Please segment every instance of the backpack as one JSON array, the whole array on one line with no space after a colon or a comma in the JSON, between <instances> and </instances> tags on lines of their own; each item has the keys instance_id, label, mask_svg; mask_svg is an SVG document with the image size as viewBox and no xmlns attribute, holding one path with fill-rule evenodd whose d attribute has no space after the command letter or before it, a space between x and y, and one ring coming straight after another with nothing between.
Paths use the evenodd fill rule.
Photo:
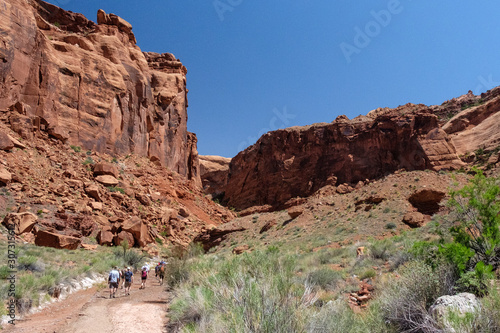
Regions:
<instances>
[{"instance_id":1,"label":"backpack","mask_svg":"<svg viewBox=\"0 0 500 333\"><path fill-rule=\"evenodd\" d=\"M141 276L142 278L146 278L147 276L147 270L143 270Z\"/></svg>"}]
</instances>

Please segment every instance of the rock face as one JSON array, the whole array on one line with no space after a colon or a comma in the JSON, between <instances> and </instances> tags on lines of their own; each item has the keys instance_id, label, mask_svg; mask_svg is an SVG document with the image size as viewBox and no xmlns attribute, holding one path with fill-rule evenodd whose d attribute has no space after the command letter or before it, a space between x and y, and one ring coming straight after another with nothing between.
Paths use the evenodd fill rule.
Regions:
<instances>
[{"instance_id":1,"label":"rock face","mask_svg":"<svg viewBox=\"0 0 500 333\"><path fill-rule=\"evenodd\" d=\"M349 120L344 116L329 124L324 123L303 127L293 127L268 133L264 135L252 146L241 152L231 161L224 199L228 206L240 209L268 204L279 210L291 198L309 196L324 186L340 184L353 184L370 179L378 178L400 169L413 170L432 169L430 170L453 169L463 166L463 162L459 159L445 132L439 129L438 117L426 106L409 104L394 110L374 112Z\"/></svg>"},{"instance_id":2,"label":"rock face","mask_svg":"<svg viewBox=\"0 0 500 333\"><path fill-rule=\"evenodd\" d=\"M219 156L211 156L207 155L205 156L201 155L203 156L199 156L200 169L200 173L202 181L202 185L205 193L211 194L214 198L220 197L224 192L224 188L227 182L229 170L229 165L232 159Z\"/></svg>"},{"instance_id":3,"label":"rock face","mask_svg":"<svg viewBox=\"0 0 500 333\"><path fill-rule=\"evenodd\" d=\"M7 113L11 128L25 139L35 136L40 130L59 140L89 150L117 155L134 154L145 156L200 184L195 134L187 132L187 109L186 68L172 54L143 53L136 44L131 24L116 15L99 10L97 24L87 19L83 15L65 11L42 1L11 0L0 2L2 17L0 29L3 33L0 37L0 112Z\"/></svg>"}]
</instances>

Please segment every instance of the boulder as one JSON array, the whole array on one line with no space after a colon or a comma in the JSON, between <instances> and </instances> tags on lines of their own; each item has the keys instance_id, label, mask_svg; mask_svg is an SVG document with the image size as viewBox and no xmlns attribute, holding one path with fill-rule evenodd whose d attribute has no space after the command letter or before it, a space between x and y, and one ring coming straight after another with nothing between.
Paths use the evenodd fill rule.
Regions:
<instances>
[{"instance_id":1,"label":"boulder","mask_svg":"<svg viewBox=\"0 0 500 333\"><path fill-rule=\"evenodd\" d=\"M99 245L105 245L109 246L113 245L114 238L114 234L112 233L110 229L106 228L102 228L98 233L96 239Z\"/></svg>"},{"instance_id":2,"label":"boulder","mask_svg":"<svg viewBox=\"0 0 500 333\"><path fill-rule=\"evenodd\" d=\"M480 303L476 296L470 293L461 293L453 296L448 296L448 295L439 297L430 308L429 312L443 328L445 332L455 332L448 318L451 311L458 316L464 317L467 314L475 314L480 308Z\"/></svg>"},{"instance_id":3,"label":"boulder","mask_svg":"<svg viewBox=\"0 0 500 333\"><path fill-rule=\"evenodd\" d=\"M78 248L81 244L81 239L76 237L68 236L46 231L44 230L39 230L36 235L35 244L39 246L51 247L59 249L63 249L74 250Z\"/></svg>"},{"instance_id":4,"label":"boulder","mask_svg":"<svg viewBox=\"0 0 500 333\"><path fill-rule=\"evenodd\" d=\"M103 208L103 204L100 202L90 202L89 205L92 209L93 210L101 211Z\"/></svg>"},{"instance_id":5,"label":"boulder","mask_svg":"<svg viewBox=\"0 0 500 333\"><path fill-rule=\"evenodd\" d=\"M7 151L12 149L13 147L14 149L14 144L10 138L6 133L0 131L0 150L4 150Z\"/></svg>"},{"instance_id":6,"label":"boulder","mask_svg":"<svg viewBox=\"0 0 500 333\"><path fill-rule=\"evenodd\" d=\"M114 177L109 175L101 175L96 177L95 176L95 180L105 186L114 186L118 185L119 181Z\"/></svg>"},{"instance_id":7,"label":"boulder","mask_svg":"<svg viewBox=\"0 0 500 333\"><path fill-rule=\"evenodd\" d=\"M114 177L117 178L119 177L119 172L116 166L113 164L101 162L94 165L94 169L93 171L95 176L105 175L109 175Z\"/></svg>"},{"instance_id":8,"label":"boulder","mask_svg":"<svg viewBox=\"0 0 500 333\"><path fill-rule=\"evenodd\" d=\"M340 184L336 189L337 193L341 194L345 194L349 193L353 191L353 188L347 184Z\"/></svg>"},{"instance_id":9,"label":"boulder","mask_svg":"<svg viewBox=\"0 0 500 333\"><path fill-rule=\"evenodd\" d=\"M276 220L272 220L270 221L269 221L261 228L260 233L261 234L268 231L269 230L278 223L277 222Z\"/></svg>"},{"instance_id":10,"label":"boulder","mask_svg":"<svg viewBox=\"0 0 500 333\"><path fill-rule=\"evenodd\" d=\"M151 204L152 203L150 197L145 194L137 193L136 192L135 197L139 202L145 206L150 206Z\"/></svg>"},{"instance_id":11,"label":"boulder","mask_svg":"<svg viewBox=\"0 0 500 333\"><path fill-rule=\"evenodd\" d=\"M37 222L38 217L36 215L29 212L23 212L21 213L11 213L7 214L3 220L2 224L3 224L9 229L13 227L11 227L13 224L16 235L18 235L29 232L33 229L34 226Z\"/></svg>"},{"instance_id":12,"label":"boulder","mask_svg":"<svg viewBox=\"0 0 500 333\"><path fill-rule=\"evenodd\" d=\"M245 244L245 245L238 246L234 248L233 247L232 253L238 255L243 253L249 250L249 246Z\"/></svg>"},{"instance_id":13,"label":"boulder","mask_svg":"<svg viewBox=\"0 0 500 333\"><path fill-rule=\"evenodd\" d=\"M153 242L149 235L148 225L142 221L139 217L133 217L128 220L124 221L122 228L123 231L126 231L132 234L134 238L136 244L142 247L146 246L148 244Z\"/></svg>"},{"instance_id":14,"label":"boulder","mask_svg":"<svg viewBox=\"0 0 500 333\"><path fill-rule=\"evenodd\" d=\"M304 213L304 208L300 206L296 206L288 209L288 214L291 219L294 219Z\"/></svg>"},{"instance_id":15,"label":"boulder","mask_svg":"<svg viewBox=\"0 0 500 333\"><path fill-rule=\"evenodd\" d=\"M0 185L4 186L10 183L12 179L12 174L4 168L5 167L0 166Z\"/></svg>"},{"instance_id":16,"label":"boulder","mask_svg":"<svg viewBox=\"0 0 500 333\"><path fill-rule=\"evenodd\" d=\"M125 231L121 231L115 236L113 241L116 246L122 245L121 244L122 242L126 240L128 243L129 247L133 247L135 245L134 236L129 232Z\"/></svg>"},{"instance_id":17,"label":"boulder","mask_svg":"<svg viewBox=\"0 0 500 333\"><path fill-rule=\"evenodd\" d=\"M190 213L184 208L181 207L178 212L178 214L182 217L186 218L189 217Z\"/></svg>"},{"instance_id":18,"label":"boulder","mask_svg":"<svg viewBox=\"0 0 500 333\"><path fill-rule=\"evenodd\" d=\"M427 216L419 212L409 212L405 214L403 218L403 222L412 228L418 228L424 226L430 218Z\"/></svg>"},{"instance_id":19,"label":"boulder","mask_svg":"<svg viewBox=\"0 0 500 333\"><path fill-rule=\"evenodd\" d=\"M437 213L440 209L440 204L441 200L445 197L445 193L441 191L437 190L424 188L416 191L407 199L420 213L430 215Z\"/></svg>"},{"instance_id":20,"label":"boulder","mask_svg":"<svg viewBox=\"0 0 500 333\"><path fill-rule=\"evenodd\" d=\"M101 200L99 192L99 187L95 184L91 184L85 187L85 192L89 197L93 198L98 201L102 201Z\"/></svg>"}]
</instances>

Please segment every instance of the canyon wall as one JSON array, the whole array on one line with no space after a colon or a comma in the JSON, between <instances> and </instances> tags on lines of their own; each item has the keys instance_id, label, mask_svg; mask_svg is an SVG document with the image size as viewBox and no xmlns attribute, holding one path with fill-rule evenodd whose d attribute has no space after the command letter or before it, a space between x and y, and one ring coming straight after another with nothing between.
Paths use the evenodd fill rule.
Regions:
<instances>
[{"instance_id":1,"label":"canyon wall","mask_svg":"<svg viewBox=\"0 0 500 333\"><path fill-rule=\"evenodd\" d=\"M187 131L187 109L186 68L172 54L143 53L137 45L131 24L116 15L98 11L97 24L78 14L66 11L42 1L0 0L0 112L8 121L12 129L26 139L36 136L38 131L45 131L54 139L89 150L116 155L135 154L148 157L153 161L166 167L201 184L195 135Z\"/></svg>"},{"instance_id":2,"label":"canyon wall","mask_svg":"<svg viewBox=\"0 0 500 333\"><path fill-rule=\"evenodd\" d=\"M307 197L326 185L334 186L345 183L355 186L357 182L378 178L400 169L413 170L425 170L457 169L464 165L458 156L447 134L440 128L438 118L428 106L409 104L396 109L377 109L364 116L350 120L343 116L338 117L334 122L317 124L303 127L295 127L274 131L263 135L256 143L240 153L231 161L224 199L227 206L242 209L254 206L270 205L275 209L280 209L289 200L296 197Z\"/></svg>"}]
</instances>

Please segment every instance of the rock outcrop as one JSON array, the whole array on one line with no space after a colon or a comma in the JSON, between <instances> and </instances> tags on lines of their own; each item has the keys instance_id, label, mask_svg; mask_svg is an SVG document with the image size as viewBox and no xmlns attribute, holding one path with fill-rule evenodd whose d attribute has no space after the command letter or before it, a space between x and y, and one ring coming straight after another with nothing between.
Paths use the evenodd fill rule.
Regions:
<instances>
[{"instance_id":1,"label":"rock outcrop","mask_svg":"<svg viewBox=\"0 0 500 333\"><path fill-rule=\"evenodd\" d=\"M224 188L227 182L229 170L229 165L232 159L219 156L210 156L199 156L200 166L200 173L202 181L202 185L204 190L206 194L211 194L213 198L217 198L224 194Z\"/></svg>"},{"instance_id":2,"label":"rock outcrop","mask_svg":"<svg viewBox=\"0 0 500 333\"><path fill-rule=\"evenodd\" d=\"M354 184L370 179L378 178L400 169L413 170L436 170L460 168L463 164L445 132L440 130L438 118L431 109L423 105L408 105L392 110L377 110L349 121L345 116L339 117L332 123L324 123L301 127L295 127L279 130L265 134L253 145L232 159L224 199L228 206L240 209L268 204L279 210L291 198L309 196L324 186L340 184Z\"/></svg>"},{"instance_id":3,"label":"rock outcrop","mask_svg":"<svg viewBox=\"0 0 500 333\"><path fill-rule=\"evenodd\" d=\"M69 12L42 1L11 0L0 2L1 19L0 26L0 114L21 137L27 139L37 136L39 132L46 132L53 138L84 149L116 155L135 154L148 157L169 169L200 183L196 148L196 136L187 131L187 109L186 68L170 53L143 53L137 45L131 24L116 15L99 10L96 24L80 14Z\"/></svg>"}]
</instances>

